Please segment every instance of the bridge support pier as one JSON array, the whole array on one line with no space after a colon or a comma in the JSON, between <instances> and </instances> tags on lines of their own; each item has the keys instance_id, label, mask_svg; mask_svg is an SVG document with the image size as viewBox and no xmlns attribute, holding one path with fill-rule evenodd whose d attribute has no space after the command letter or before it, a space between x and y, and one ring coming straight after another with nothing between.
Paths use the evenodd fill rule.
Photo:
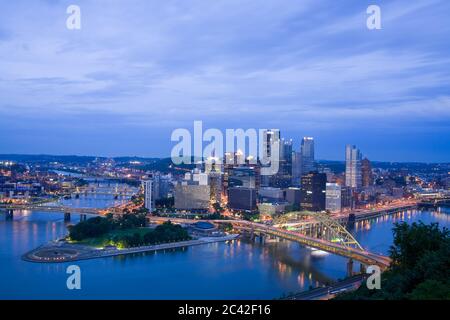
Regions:
<instances>
[{"instance_id":1,"label":"bridge support pier","mask_svg":"<svg viewBox=\"0 0 450 320\"><path fill-rule=\"evenodd\" d=\"M87 215L85 214L80 214L80 222L88 220L87 219Z\"/></svg>"},{"instance_id":2,"label":"bridge support pier","mask_svg":"<svg viewBox=\"0 0 450 320\"><path fill-rule=\"evenodd\" d=\"M250 236L249 234L250 238L250 240L253 241L255 240L255 234L253 228L250 232Z\"/></svg>"},{"instance_id":3,"label":"bridge support pier","mask_svg":"<svg viewBox=\"0 0 450 320\"><path fill-rule=\"evenodd\" d=\"M350 258L347 264L347 276L349 277L353 276L353 259Z\"/></svg>"},{"instance_id":4,"label":"bridge support pier","mask_svg":"<svg viewBox=\"0 0 450 320\"><path fill-rule=\"evenodd\" d=\"M260 244L264 244L265 242L265 235L264 234L260 234L259 236L259 240Z\"/></svg>"},{"instance_id":5,"label":"bridge support pier","mask_svg":"<svg viewBox=\"0 0 450 320\"><path fill-rule=\"evenodd\" d=\"M65 212L64 215L64 221L67 222L71 220L71 213L69 212Z\"/></svg>"},{"instance_id":6,"label":"bridge support pier","mask_svg":"<svg viewBox=\"0 0 450 320\"><path fill-rule=\"evenodd\" d=\"M10 209L9 208L6 212L6 220L13 220L14 212L14 210Z\"/></svg>"},{"instance_id":7,"label":"bridge support pier","mask_svg":"<svg viewBox=\"0 0 450 320\"><path fill-rule=\"evenodd\" d=\"M348 217L347 226L348 229L353 229L355 225L356 219L356 217L354 213L350 213Z\"/></svg>"}]
</instances>

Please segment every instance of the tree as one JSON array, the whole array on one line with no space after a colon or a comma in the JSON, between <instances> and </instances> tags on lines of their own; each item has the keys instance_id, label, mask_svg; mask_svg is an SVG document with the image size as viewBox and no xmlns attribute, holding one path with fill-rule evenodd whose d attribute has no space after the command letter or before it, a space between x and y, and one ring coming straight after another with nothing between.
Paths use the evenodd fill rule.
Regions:
<instances>
[{"instance_id":1,"label":"tree","mask_svg":"<svg viewBox=\"0 0 450 320\"><path fill-rule=\"evenodd\" d=\"M390 255L392 263L389 269L382 274L381 290L369 290L364 284L355 292L339 296L338 299L387 299L391 300L404 299L450 299L450 238L449 230L445 228L440 229L438 223L427 225L420 222L409 225L405 223L395 224L393 229L394 239L393 244L390 249Z\"/></svg>"}]
</instances>

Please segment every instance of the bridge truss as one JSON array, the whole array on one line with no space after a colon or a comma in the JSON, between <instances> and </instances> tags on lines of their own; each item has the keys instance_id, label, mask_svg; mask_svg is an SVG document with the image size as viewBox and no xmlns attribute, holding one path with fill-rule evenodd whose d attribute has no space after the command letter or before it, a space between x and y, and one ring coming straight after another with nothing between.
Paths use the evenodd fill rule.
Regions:
<instances>
[{"instance_id":1,"label":"bridge truss","mask_svg":"<svg viewBox=\"0 0 450 320\"><path fill-rule=\"evenodd\" d=\"M309 230L313 229L318 237L323 237L327 240L332 242L336 242L346 247L350 247L362 250L364 250L360 244L348 230L336 220L331 217L325 213L320 213L304 211L297 212L291 212L287 214L291 216L309 216L314 218L315 222L311 222L308 226ZM301 229L298 231L301 233L305 231Z\"/></svg>"}]
</instances>

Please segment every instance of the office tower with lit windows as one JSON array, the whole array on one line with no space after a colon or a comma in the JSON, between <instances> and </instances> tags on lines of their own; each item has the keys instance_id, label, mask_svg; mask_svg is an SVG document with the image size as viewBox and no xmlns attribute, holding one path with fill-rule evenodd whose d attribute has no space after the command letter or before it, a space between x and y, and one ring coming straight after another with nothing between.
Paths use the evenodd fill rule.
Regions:
<instances>
[{"instance_id":1,"label":"office tower with lit windows","mask_svg":"<svg viewBox=\"0 0 450 320\"><path fill-rule=\"evenodd\" d=\"M256 188L257 184L257 180L255 168L252 166L239 166L233 168L229 170L228 183L228 188L240 186L251 188Z\"/></svg>"},{"instance_id":2,"label":"office tower with lit windows","mask_svg":"<svg viewBox=\"0 0 450 320\"><path fill-rule=\"evenodd\" d=\"M345 181L345 185L349 187L357 189L361 188L362 184L361 162L362 156L360 150L353 145L346 145L346 162Z\"/></svg>"},{"instance_id":3,"label":"office tower with lit windows","mask_svg":"<svg viewBox=\"0 0 450 320\"><path fill-rule=\"evenodd\" d=\"M342 201L341 196L342 193L340 184L334 183L326 183L326 210L328 210L331 212L337 212L341 211L341 205Z\"/></svg>"},{"instance_id":4,"label":"office tower with lit windows","mask_svg":"<svg viewBox=\"0 0 450 320\"><path fill-rule=\"evenodd\" d=\"M191 173L186 173L184 179L180 182L175 185L174 193L175 207L178 210L185 210L206 211L210 208L211 194L210 186L208 183L208 176L203 173L199 172L195 170L193 174Z\"/></svg>"},{"instance_id":5,"label":"office tower with lit windows","mask_svg":"<svg viewBox=\"0 0 450 320\"><path fill-rule=\"evenodd\" d=\"M208 175L208 183L210 187L210 197L211 203L220 203L221 201L222 189L222 176L223 176L221 172L211 171Z\"/></svg>"},{"instance_id":6,"label":"office tower with lit windows","mask_svg":"<svg viewBox=\"0 0 450 320\"><path fill-rule=\"evenodd\" d=\"M264 130L262 137L262 152L260 152L262 158L259 159L262 167L270 167L271 165L270 161L274 161L279 162L280 155L280 130L276 129L269 130ZM261 176L261 186L269 186L271 183L272 176L266 175ZM280 167L279 163L277 164L271 166L273 167Z\"/></svg>"},{"instance_id":7,"label":"office tower with lit windows","mask_svg":"<svg viewBox=\"0 0 450 320\"><path fill-rule=\"evenodd\" d=\"M373 185L373 176L371 163L368 158L364 158L361 162L362 185L364 187L368 187Z\"/></svg>"},{"instance_id":8,"label":"office tower with lit windows","mask_svg":"<svg viewBox=\"0 0 450 320\"><path fill-rule=\"evenodd\" d=\"M353 191L351 187L343 186L341 188L341 208L349 208L353 209L354 208Z\"/></svg>"},{"instance_id":9,"label":"office tower with lit windows","mask_svg":"<svg viewBox=\"0 0 450 320\"><path fill-rule=\"evenodd\" d=\"M326 207L326 185L327 179L326 174L322 173L318 173L316 170L302 176L301 183L301 200L300 204L302 209L305 210L318 212L319 211L324 211Z\"/></svg>"},{"instance_id":10,"label":"office tower with lit windows","mask_svg":"<svg viewBox=\"0 0 450 320\"><path fill-rule=\"evenodd\" d=\"M263 150L263 157L270 158L272 155L273 147L275 143L280 141L280 130L276 129L273 129L269 130L264 130L263 133L263 144L262 142Z\"/></svg>"},{"instance_id":11,"label":"office tower with lit windows","mask_svg":"<svg viewBox=\"0 0 450 320\"><path fill-rule=\"evenodd\" d=\"M153 190L152 192L153 181L149 179L148 180L144 180L142 181L142 185L144 192L144 207L150 211L148 212L152 212L153 208Z\"/></svg>"},{"instance_id":12,"label":"office tower with lit windows","mask_svg":"<svg viewBox=\"0 0 450 320\"><path fill-rule=\"evenodd\" d=\"M226 153L225 157L231 160L224 164L224 170L222 178L222 194L226 197L228 197L228 192L229 188L240 186L250 188L256 189L256 193L258 191L261 185L261 169L259 164L251 164L250 159L246 159L243 164L238 164L237 162L233 162L232 158L236 156L232 153Z\"/></svg>"},{"instance_id":13,"label":"office tower with lit windows","mask_svg":"<svg viewBox=\"0 0 450 320\"><path fill-rule=\"evenodd\" d=\"M312 171L316 170L314 154L314 139L311 137L305 137L302 139L301 146L301 175L305 175Z\"/></svg>"},{"instance_id":14,"label":"office tower with lit windows","mask_svg":"<svg viewBox=\"0 0 450 320\"><path fill-rule=\"evenodd\" d=\"M278 172L270 177L269 186L277 188L288 188L292 183L292 150L293 144L291 139L287 140L288 139L281 139L279 146L279 165Z\"/></svg>"}]
</instances>

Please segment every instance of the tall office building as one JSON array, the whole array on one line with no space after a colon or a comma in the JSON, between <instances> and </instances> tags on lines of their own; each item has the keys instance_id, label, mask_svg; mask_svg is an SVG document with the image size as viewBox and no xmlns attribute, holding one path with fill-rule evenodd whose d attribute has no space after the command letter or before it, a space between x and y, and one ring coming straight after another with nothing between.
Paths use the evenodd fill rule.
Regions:
<instances>
[{"instance_id":1,"label":"tall office building","mask_svg":"<svg viewBox=\"0 0 450 320\"><path fill-rule=\"evenodd\" d=\"M208 175L208 183L210 186L210 197L211 203L220 203L221 201L222 189L222 173L213 171L211 171Z\"/></svg>"},{"instance_id":2,"label":"tall office building","mask_svg":"<svg viewBox=\"0 0 450 320\"><path fill-rule=\"evenodd\" d=\"M143 188L144 192L144 207L150 211L148 212L152 212L153 208L153 194L152 189L153 181L151 180L143 180L142 183Z\"/></svg>"},{"instance_id":3,"label":"tall office building","mask_svg":"<svg viewBox=\"0 0 450 320\"><path fill-rule=\"evenodd\" d=\"M275 148L275 144L278 143L278 147L280 150L280 130L276 129L270 130L264 130L262 140L263 138L262 145L262 159L258 159L262 162L261 165L263 167L270 167L271 165L267 163L270 160L279 162L279 152L276 156L273 153ZM263 175L261 178L261 186L269 186L271 182L271 176L267 175ZM272 167L279 167L279 163L276 165L272 165Z\"/></svg>"},{"instance_id":4,"label":"tall office building","mask_svg":"<svg viewBox=\"0 0 450 320\"><path fill-rule=\"evenodd\" d=\"M205 177L203 173L195 172L194 174L188 173L185 174L185 178L180 182L176 184L174 191L175 203L175 208L178 210L192 210L207 211L210 205L211 195L210 185L208 185L208 177L206 174L206 180L203 178Z\"/></svg>"},{"instance_id":5,"label":"tall office building","mask_svg":"<svg viewBox=\"0 0 450 320\"><path fill-rule=\"evenodd\" d=\"M271 157L272 153L272 147L275 142L280 141L280 130L276 129L271 129L273 130L264 130L263 133L263 156L269 158Z\"/></svg>"},{"instance_id":6,"label":"tall office building","mask_svg":"<svg viewBox=\"0 0 450 320\"><path fill-rule=\"evenodd\" d=\"M313 171L307 174L302 176L301 183L301 202L300 204L302 209L310 211L321 211L325 210L326 206L326 183L327 179L326 174Z\"/></svg>"},{"instance_id":7,"label":"tall office building","mask_svg":"<svg viewBox=\"0 0 450 320\"><path fill-rule=\"evenodd\" d=\"M311 137L305 137L302 139L301 146L301 175L305 175L311 172L316 170L315 166L314 151L314 139Z\"/></svg>"},{"instance_id":8,"label":"tall office building","mask_svg":"<svg viewBox=\"0 0 450 320\"><path fill-rule=\"evenodd\" d=\"M339 184L335 183L326 183L326 210L328 210L331 212L337 212L341 211L341 205L342 201L341 196L341 187Z\"/></svg>"},{"instance_id":9,"label":"tall office building","mask_svg":"<svg viewBox=\"0 0 450 320\"><path fill-rule=\"evenodd\" d=\"M368 187L373 185L373 176L371 162L366 158L364 158L361 162L362 183L363 188L364 187Z\"/></svg>"},{"instance_id":10,"label":"tall office building","mask_svg":"<svg viewBox=\"0 0 450 320\"><path fill-rule=\"evenodd\" d=\"M155 201L160 199L160 189L161 175L158 173L154 174L153 174L151 178L152 182L152 201L155 202Z\"/></svg>"},{"instance_id":11,"label":"tall office building","mask_svg":"<svg viewBox=\"0 0 450 320\"><path fill-rule=\"evenodd\" d=\"M354 208L353 191L351 187L350 187L345 186L341 187L341 208L349 208L353 209Z\"/></svg>"},{"instance_id":12,"label":"tall office building","mask_svg":"<svg viewBox=\"0 0 450 320\"><path fill-rule=\"evenodd\" d=\"M245 166L238 166L240 167L235 167L229 170L228 183L229 188L233 187L240 186L251 188L256 188L256 184L257 180L255 168L253 166L249 167Z\"/></svg>"},{"instance_id":13,"label":"tall office building","mask_svg":"<svg viewBox=\"0 0 450 320\"><path fill-rule=\"evenodd\" d=\"M174 192L175 204L175 208L178 210L199 210L208 211L210 204L210 197L211 197L209 185L189 184L184 184L180 183L175 186Z\"/></svg>"},{"instance_id":14,"label":"tall office building","mask_svg":"<svg viewBox=\"0 0 450 320\"><path fill-rule=\"evenodd\" d=\"M356 146L348 145L346 147L346 161L345 182L346 186L351 187L357 189L361 188L362 184L361 162L362 156L360 150Z\"/></svg>"},{"instance_id":15,"label":"tall office building","mask_svg":"<svg viewBox=\"0 0 450 320\"><path fill-rule=\"evenodd\" d=\"M261 173L259 164L252 165L248 162L243 165L224 165L224 172L222 181L223 185L222 191L224 196L228 197L228 189L233 187L240 186L257 189L255 190L258 191L261 185Z\"/></svg>"},{"instance_id":16,"label":"tall office building","mask_svg":"<svg viewBox=\"0 0 450 320\"><path fill-rule=\"evenodd\" d=\"M298 210L300 208L301 196L301 189L296 187L291 187L285 190L285 200L292 206L294 210Z\"/></svg>"},{"instance_id":17,"label":"tall office building","mask_svg":"<svg viewBox=\"0 0 450 320\"><path fill-rule=\"evenodd\" d=\"M233 187L229 189L228 207L232 210L239 210L252 211L256 209L256 191L254 188L250 188L241 186L236 186L238 187Z\"/></svg>"},{"instance_id":18,"label":"tall office building","mask_svg":"<svg viewBox=\"0 0 450 320\"><path fill-rule=\"evenodd\" d=\"M300 186L301 180L302 171L301 164L302 164L301 159L301 153L299 152L295 152L295 150L292 154L292 185L295 186Z\"/></svg>"},{"instance_id":19,"label":"tall office building","mask_svg":"<svg viewBox=\"0 0 450 320\"><path fill-rule=\"evenodd\" d=\"M281 138L279 148L279 165L278 172L270 177L269 186L279 188L286 188L292 185L292 148L293 144L291 139L287 140Z\"/></svg>"}]
</instances>

